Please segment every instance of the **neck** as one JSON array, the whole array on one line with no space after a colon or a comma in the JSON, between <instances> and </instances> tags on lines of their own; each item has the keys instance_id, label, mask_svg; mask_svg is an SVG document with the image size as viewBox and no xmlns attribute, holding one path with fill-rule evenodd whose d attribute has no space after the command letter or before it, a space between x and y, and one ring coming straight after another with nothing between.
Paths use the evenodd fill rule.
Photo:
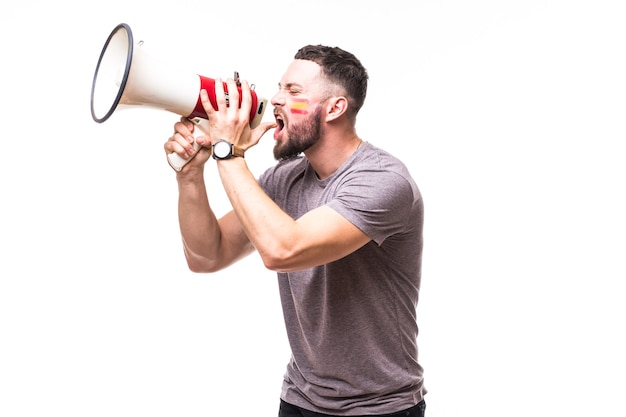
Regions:
<instances>
[{"instance_id":1,"label":"neck","mask_svg":"<svg viewBox=\"0 0 626 417\"><path fill-rule=\"evenodd\" d=\"M334 173L361 145L363 141L353 131L348 137L344 136L325 136L315 145L305 152L305 155L320 179L325 179Z\"/></svg>"}]
</instances>

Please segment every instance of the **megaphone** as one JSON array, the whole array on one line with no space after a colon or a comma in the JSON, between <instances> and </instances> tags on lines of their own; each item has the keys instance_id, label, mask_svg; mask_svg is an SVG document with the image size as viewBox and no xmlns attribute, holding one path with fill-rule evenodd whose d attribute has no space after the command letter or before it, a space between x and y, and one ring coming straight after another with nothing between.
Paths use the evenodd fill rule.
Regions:
<instances>
[{"instance_id":1,"label":"megaphone","mask_svg":"<svg viewBox=\"0 0 626 417\"><path fill-rule=\"evenodd\" d=\"M117 110L139 106L145 106L165 110L186 117L203 131L208 134L208 117L202 105L199 92L205 88L214 108L217 108L215 93L215 80L198 74L181 72L178 68L168 67L157 61L141 49L143 42L135 42L129 24L121 23L112 30L106 41L100 55L93 79L91 94L91 113L94 121L101 123L107 120ZM252 89L252 105L249 118L252 129L260 123L267 105L267 99L260 97ZM168 154L168 162L178 172L195 154L186 160L176 154ZM228 91L226 83L222 84L228 100ZM194 143L196 154L200 146Z\"/></svg>"}]
</instances>

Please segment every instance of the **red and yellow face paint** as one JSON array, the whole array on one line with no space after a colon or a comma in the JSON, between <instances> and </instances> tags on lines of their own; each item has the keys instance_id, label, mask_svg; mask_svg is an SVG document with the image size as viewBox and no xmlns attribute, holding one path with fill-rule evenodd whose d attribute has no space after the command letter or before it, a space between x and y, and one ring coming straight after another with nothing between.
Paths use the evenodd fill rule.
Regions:
<instances>
[{"instance_id":1,"label":"red and yellow face paint","mask_svg":"<svg viewBox=\"0 0 626 417\"><path fill-rule=\"evenodd\" d=\"M308 114L308 99L296 98L292 98L290 105L289 104L290 112L293 114Z\"/></svg>"}]
</instances>

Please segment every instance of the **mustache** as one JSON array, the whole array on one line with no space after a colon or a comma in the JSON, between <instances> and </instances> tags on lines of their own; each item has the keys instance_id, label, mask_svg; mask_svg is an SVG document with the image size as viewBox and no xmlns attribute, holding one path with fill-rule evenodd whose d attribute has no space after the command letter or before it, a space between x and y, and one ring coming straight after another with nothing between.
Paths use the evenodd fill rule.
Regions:
<instances>
[{"instance_id":1,"label":"mustache","mask_svg":"<svg viewBox=\"0 0 626 417\"><path fill-rule=\"evenodd\" d=\"M285 114L279 110L278 109L274 109L273 112L274 116L282 116L280 117L285 118Z\"/></svg>"}]
</instances>

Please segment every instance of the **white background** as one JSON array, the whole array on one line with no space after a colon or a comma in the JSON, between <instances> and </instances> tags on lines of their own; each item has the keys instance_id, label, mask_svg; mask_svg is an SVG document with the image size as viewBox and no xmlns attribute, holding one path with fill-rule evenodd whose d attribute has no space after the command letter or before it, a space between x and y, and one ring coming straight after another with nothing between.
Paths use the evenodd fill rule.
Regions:
<instances>
[{"instance_id":1,"label":"white background","mask_svg":"<svg viewBox=\"0 0 626 417\"><path fill-rule=\"evenodd\" d=\"M421 360L426 370L428 417L483 416L624 416L624 352L625 204L626 16L620 0L432 1L339 1L135 2L131 1L79 2L3 2L0 8L0 114L2 138L0 244L0 416L210 416L245 415L233 407L252 408L258 416L276 416L282 374L288 357L274 273L265 270L256 254L226 271L211 275L192 274L185 266L176 218L177 184L161 149L179 116L155 109L132 109L116 113L103 125L93 122L89 108L93 72L107 36L118 23L127 22L152 56L209 77L229 77L235 69L256 85L258 93L269 98L297 49L307 43L335 44L355 53L370 71L370 90L357 127L362 138L396 154L407 163L423 193L426 209L423 285L419 309ZM273 163L271 132L246 158L257 175ZM214 171L207 170L214 208L220 214L229 209Z\"/></svg>"}]
</instances>

